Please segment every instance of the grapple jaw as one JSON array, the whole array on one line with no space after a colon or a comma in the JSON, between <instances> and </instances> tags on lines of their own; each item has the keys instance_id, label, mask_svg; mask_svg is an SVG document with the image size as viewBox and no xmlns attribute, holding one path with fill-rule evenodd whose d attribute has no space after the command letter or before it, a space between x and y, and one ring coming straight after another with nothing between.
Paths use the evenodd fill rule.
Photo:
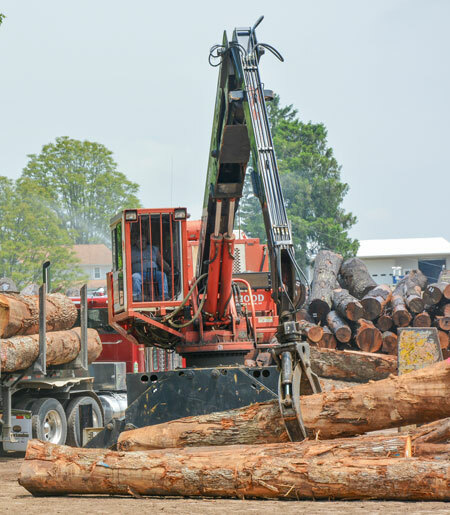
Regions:
<instances>
[{"instance_id":1,"label":"grapple jaw","mask_svg":"<svg viewBox=\"0 0 450 515\"><path fill-rule=\"evenodd\" d=\"M310 435L304 425L301 412L301 396L321 392L321 386L317 375L312 371L310 361L310 348L308 343L301 340L301 335L297 322L291 321L280 324L277 335L280 345L271 351L279 371L278 395L280 411L289 437L291 441L301 441Z\"/></svg>"}]
</instances>

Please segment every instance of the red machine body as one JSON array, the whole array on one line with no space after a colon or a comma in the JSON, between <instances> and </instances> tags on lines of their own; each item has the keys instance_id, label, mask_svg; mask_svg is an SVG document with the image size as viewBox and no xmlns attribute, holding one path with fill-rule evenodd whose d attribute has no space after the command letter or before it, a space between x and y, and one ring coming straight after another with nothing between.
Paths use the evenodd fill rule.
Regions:
<instances>
[{"instance_id":1,"label":"red machine body","mask_svg":"<svg viewBox=\"0 0 450 515\"><path fill-rule=\"evenodd\" d=\"M271 296L267 247L256 238L248 238L240 231L234 234L211 238L208 281L205 285L196 284L195 267L198 255L201 221L186 221L186 210L181 208L167 209L144 209L126 211L112 222L114 271L108 275L109 324L125 338L137 344L146 343L174 350L187 360L187 366L210 365L210 358L215 361L219 356L223 364L235 361L238 354L241 361L254 358L259 349L271 347L278 322L275 305ZM155 265L157 252L169 267L161 266L157 277L154 270L149 270L149 264ZM195 322L182 325L196 313Z\"/></svg>"}]
</instances>

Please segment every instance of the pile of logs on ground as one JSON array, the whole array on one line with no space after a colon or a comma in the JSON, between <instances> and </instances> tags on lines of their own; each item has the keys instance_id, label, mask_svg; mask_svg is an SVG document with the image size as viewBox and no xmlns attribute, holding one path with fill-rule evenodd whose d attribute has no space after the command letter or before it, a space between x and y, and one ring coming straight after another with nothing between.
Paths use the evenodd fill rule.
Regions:
<instances>
[{"instance_id":1,"label":"pile of logs on ground","mask_svg":"<svg viewBox=\"0 0 450 515\"><path fill-rule=\"evenodd\" d=\"M383 284L377 285L370 275L364 263L358 258L343 260L341 256L330 251L320 251L316 257L312 285L306 309L299 312L298 317L304 333L311 344L322 348L335 349L357 349L368 352L378 352L395 355L397 351L397 328L410 327L436 327L444 357L449 356L450 308L450 284L443 272L437 283L427 285L427 278L418 270L412 270L394 286Z\"/></svg>"},{"instance_id":2,"label":"pile of logs on ground","mask_svg":"<svg viewBox=\"0 0 450 515\"><path fill-rule=\"evenodd\" d=\"M25 295L13 293L0 294L0 372L7 373L28 369L38 357L39 353L39 297L35 295ZM59 365L71 362L78 356L81 348L80 328L71 329L77 319L77 310L71 299L61 294L57 293L46 295L46 341L47 345L46 356L47 365ZM102 351L102 345L97 331L88 328L88 362L95 361Z\"/></svg>"},{"instance_id":3,"label":"pile of logs on ground","mask_svg":"<svg viewBox=\"0 0 450 515\"><path fill-rule=\"evenodd\" d=\"M413 372L343 389L301 397L302 416L311 437L303 442L289 442L276 402L259 403L243 408L176 420L153 426L123 432L119 437L118 450L82 449L54 445L33 440L29 444L18 482L34 495L99 494L142 496L187 496L247 498L324 499L450 500L450 374L450 359ZM369 431L403 426L412 424L426 424L401 433L392 430L374 434Z\"/></svg>"}]
</instances>

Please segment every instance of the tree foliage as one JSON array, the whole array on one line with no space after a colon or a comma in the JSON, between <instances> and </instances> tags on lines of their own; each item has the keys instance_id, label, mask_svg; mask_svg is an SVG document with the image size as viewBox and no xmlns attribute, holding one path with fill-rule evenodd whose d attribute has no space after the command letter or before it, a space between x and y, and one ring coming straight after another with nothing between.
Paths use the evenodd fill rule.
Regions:
<instances>
[{"instance_id":1,"label":"tree foliage","mask_svg":"<svg viewBox=\"0 0 450 515\"><path fill-rule=\"evenodd\" d=\"M296 258L301 266L307 266L320 249L329 249L347 256L356 254L359 244L348 236L348 231L356 222L356 217L350 213L346 213L341 204L349 189L348 185L342 182L340 176L341 168L327 142L327 130L323 124L304 123L298 119L298 114L292 105L281 107L278 96L268 105L268 109L287 213L292 225L293 236L296 249ZM265 234L259 202L252 194L251 184L247 177L241 209L242 228L251 236L265 238Z\"/></svg>"},{"instance_id":2,"label":"tree foliage","mask_svg":"<svg viewBox=\"0 0 450 515\"><path fill-rule=\"evenodd\" d=\"M30 181L43 190L51 201L52 207L58 215L61 225L71 233L76 244L97 243L110 243L109 219L121 209L141 206L136 196L139 186L131 181L122 173L117 170L117 165L113 159L111 151L101 144L87 141L81 141L60 136L55 142L45 145L39 155L29 154L29 161L22 174L22 180Z\"/></svg>"},{"instance_id":3,"label":"tree foliage","mask_svg":"<svg viewBox=\"0 0 450 515\"><path fill-rule=\"evenodd\" d=\"M16 184L8 178L0 176L0 276L12 278L20 289L28 283L40 283L42 275L41 266L44 261L50 260L52 264L51 269L52 287L65 287L71 284L79 282L85 279L76 257L71 249L72 242L69 233L61 227L57 218L49 203L50 199L44 190L27 180L23 180Z\"/></svg>"}]
</instances>

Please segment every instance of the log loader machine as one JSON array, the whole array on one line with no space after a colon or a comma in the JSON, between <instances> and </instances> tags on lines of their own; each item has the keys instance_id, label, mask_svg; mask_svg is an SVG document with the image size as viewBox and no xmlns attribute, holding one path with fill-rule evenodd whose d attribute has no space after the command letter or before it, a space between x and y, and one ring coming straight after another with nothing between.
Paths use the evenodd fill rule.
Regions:
<instances>
[{"instance_id":1,"label":"log loader machine","mask_svg":"<svg viewBox=\"0 0 450 515\"><path fill-rule=\"evenodd\" d=\"M320 391L319 379L311 370L308 344L303 338L295 316L305 300L306 280L295 260L291 228L287 217L266 106L274 94L264 88L259 71L259 59L267 51L283 62L282 57L276 49L257 40L255 30L262 20L261 16L253 27L236 28L230 41L225 31L222 44L211 47L209 63L219 68L219 73L200 234L198 247L190 247L186 225L188 216L186 208L144 209L126 209L111 220L113 267L108 277L109 322L117 331L136 343L178 352L186 361L186 368L154 374L127 374L128 408L122 421L113 421L88 444L92 447L111 447L121 431L187 416L225 410L277 398L288 433L293 441L307 437L301 415L300 396ZM265 225L270 272L256 270L233 274L237 258L235 245L234 224L246 174L251 174L254 193L260 201ZM273 301L271 310L259 311L252 302L255 292L270 290ZM250 298L250 310L242 302L243 292ZM260 367L247 366L249 358L260 363ZM196 260L196 274L188 274ZM275 365L268 365L267 355L272 357Z\"/></svg>"}]
</instances>

